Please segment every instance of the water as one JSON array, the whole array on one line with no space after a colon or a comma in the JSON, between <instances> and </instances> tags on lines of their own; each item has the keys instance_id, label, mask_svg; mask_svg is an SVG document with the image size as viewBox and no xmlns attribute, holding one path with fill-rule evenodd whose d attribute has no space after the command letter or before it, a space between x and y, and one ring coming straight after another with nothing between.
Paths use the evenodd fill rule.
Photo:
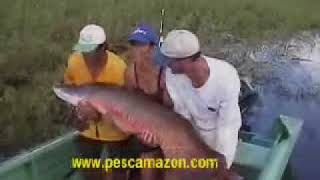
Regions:
<instances>
[{"instance_id":1,"label":"water","mask_svg":"<svg viewBox=\"0 0 320 180\"><path fill-rule=\"evenodd\" d=\"M254 113L248 118L248 122L252 125L254 131L267 135L271 128L274 120L281 114L303 119L304 121L304 126L294 150L290 161L295 177L300 180L319 179L320 175L320 170L319 166L320 158L320 100L319 96L320 72L320 39L318 35L301 36L303 37L294 38L287 42L287 46L277 45L261 49L252 53L251 58L261 63L268 63L272 68L268 71L269 75L265 82L260 84L260 89L261 101L263 105L255 109Z\"/></svg>"},{"instance_id":2,"label":"water","mask_svg":"<svg viewBox=\"0 0 320 180\"><path fill-rule=\"evenodd\" d=\"M320 103L319 101L309 100L297 100L293 98L285 97L274 93L274 91L269 91L263 93L261 97L264 105L258 112L251 116L252 122L253 130L263 134L268 134L272 125L273 121L272 120L276 119L280 114L284 114L290 116L303 119L304 123L303 129L294 151L292 155L292 166L296 173L297 179L314 179L320 175L319 168L320 157L318 153L320 152L320 132L318 128L320 127L320 115L319 111Z\"/></svg>"}]
</instances>

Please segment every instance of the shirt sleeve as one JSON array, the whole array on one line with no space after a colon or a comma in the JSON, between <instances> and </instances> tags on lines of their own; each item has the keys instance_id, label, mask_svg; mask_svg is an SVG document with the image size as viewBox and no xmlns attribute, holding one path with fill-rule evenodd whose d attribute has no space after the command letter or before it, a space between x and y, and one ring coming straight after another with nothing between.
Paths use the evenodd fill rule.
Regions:
<instances>
[{"instance_id":1,"label":"shirt sleeve","mask_svg":"<svg viewBox=\"0 0 320 180\"><path fill-rule=\"evenodd\" d=\"M125 84L125 74L127 67L126 63L120 58L119 63L119 75L118 73L119 81L117 83L119 84L117 85L124 86Z\"/></svg>"},{"instance_id":2,"label":"shirt sleeve","mask_svg":"<svg viewBox=\"0 0 320 180\"><path fill-rule=\"evenodd\" d=\"M112 54L111 58L113 58L112 61L112 75L113 79L112 80L116 85L123 86L125 85L126 77L126 73L127 65L123 59L118 56L114 54ZM111 53L110 51L109 53Z\"/></svg>"},{"instance_id":3,"label":"shirt sleeve","mask_svg":"<svg viewBox=\"0 0 320 180\"><path fill-rule=\"evenodd\" d=\"M230 86L227 86L227 88L224 92L224 94L219 105L218 118L218 123L221 124L229 126L241 126L241 116L240 109L238 104L238 100L240 92L240 81L238 76L235 76L237 77L232 80L234 81L230 81Z\"/></svg>"},{"instance_id":4,"label":"shirt sleeve","mask_svg":"<svg viewBox=\"0 0 320 180\"><path fill-rule=\"evenodd\" d=\"M70 71L71 70L66 69L64 75L64 84L72 84L72 79L73 79L71 74Z\"/></svg>"},{"instance_id":5,"label":"shirt sleeve","mask_svg":"<svg viewBox=\"0 0 320 180\"><path fill-rule=\"evenodd\" d=\"M136 88L135 80L134 67L132 66L134 66L132 63L128 65L125 72L125 86L128 90L132 90Z\"/></svg>"},{"instance_id":6,"label":"shirt sleeve","mask_svg":"<svg viewBox=\"0 0 320 180\"><path fill-rule=\"evenodd\" d=\"M64 78L63 80L65 84L73 84L74 79L73 74L71 69L71 65L72 57L71 55L68 60L68 63L64 73Z\"/></svg>"}]
</instances>

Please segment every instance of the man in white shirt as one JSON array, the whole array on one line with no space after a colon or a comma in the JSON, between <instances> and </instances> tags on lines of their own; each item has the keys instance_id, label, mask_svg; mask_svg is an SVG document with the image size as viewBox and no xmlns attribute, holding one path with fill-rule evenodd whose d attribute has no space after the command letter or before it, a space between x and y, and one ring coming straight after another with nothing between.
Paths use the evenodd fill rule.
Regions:
<instances>
[{"instance_id":1,"label":"man in white shirt","mask_svg":"<svg viewBox=\"0 0 320 180\"><path fill-rule=\"evenodd\" d=\"M170 96L163 99L169 99L173 105L174 111L186 118L193 126L208 146L217 151L225 155L229 169L234 159L238 140L238 134L241 124L241 118L240 109L238 105L238 99L240 91L240 82L238 74L235 68L227 62L213 58L208 57L202 54L200 50L200 44L196 35L186 30L174 30L169 32L161 46L155 55L154 59L157 64L164 67L170 67L165 69L165 78L166 94Z\"/></svg>"}]
</instances>

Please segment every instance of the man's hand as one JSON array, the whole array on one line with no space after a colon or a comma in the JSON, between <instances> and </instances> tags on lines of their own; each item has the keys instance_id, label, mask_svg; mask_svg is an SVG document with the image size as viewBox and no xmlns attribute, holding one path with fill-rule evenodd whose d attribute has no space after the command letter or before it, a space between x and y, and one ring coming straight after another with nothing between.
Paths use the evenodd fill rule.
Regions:
<instances>
[{"instance_id":1,"label":"man's hand","mask_svg":"<svg viewBox=\"0 0 320 180\"><path fill-rule=\"evenodd\" d=\"M145 131L141 134L138 134L137 137L141 142L142 140L142 143L151 147L157 147L159 142L158 141L154 135L151 135L153 134L147 131Z\"/></svg>"},{"instance_id":2,"label":"man's hand","mask_svg":"<svg viewBox=\"0 0 320 180\"><path fill-rule=\"evenodd\" d=\"M98 111L87 101L80 101L75 110L75 115L76 117L73 122L73 126L80 131L83 131L89 128L89 122L92 121L99 121L100 119L100 115Z\"/></svg>"}]
</instances>

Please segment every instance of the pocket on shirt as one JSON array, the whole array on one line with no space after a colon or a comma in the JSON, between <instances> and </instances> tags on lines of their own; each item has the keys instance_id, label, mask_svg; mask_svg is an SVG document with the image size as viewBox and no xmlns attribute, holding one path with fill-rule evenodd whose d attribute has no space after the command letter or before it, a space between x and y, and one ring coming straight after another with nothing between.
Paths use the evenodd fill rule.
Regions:
<instances>
[{"instance_id":1,"label":"pocket on shirt","mask_svg":"<svg viewBox=\"0 0 320 180\"><path fill-rule=\"evenodd\" d=\"M197 115L193 118L197 119L195 120L198 127L201 131L211 131L217 129L218 123L219 112L217 107L215 106L207 106L207 109L204 109L199 112L197 112Z\"/></svg>"}]
</instances>

